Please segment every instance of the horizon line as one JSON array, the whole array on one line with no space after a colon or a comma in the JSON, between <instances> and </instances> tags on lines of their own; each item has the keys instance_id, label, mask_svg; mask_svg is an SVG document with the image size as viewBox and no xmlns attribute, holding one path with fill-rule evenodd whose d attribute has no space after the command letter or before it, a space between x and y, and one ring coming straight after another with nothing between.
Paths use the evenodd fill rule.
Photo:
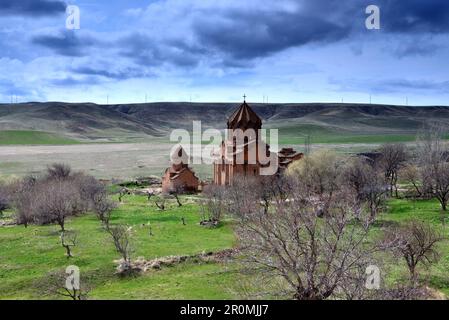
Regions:
<instances>
[{"instance_id":1,"label":"horizon line","mask_svg":"<svg viewBox=\"0 0 449 320\"><path fill-rule=\"evenodd\" d=\"M188 101L164 101L142 102L109 103L100 103L84 101L77 102L67 101L53 101L36 101L5 103L0 103L1 106L8 105L15 105L38 104L54 103L77 104L92 104L102 106L132 105L147 105L164 103L168 103L172 104L176 103L189 104L235 104L244 103L241 101L230 101L226 102L214 101L200 101L196 102ZM360 102L321 102L319 101L313 102L256 102L247 101L248 104L253 105L305 105L309 104L338 105L348 105L381 106L411 107L449 107L449 105L443 105L421 104L417 105L397 104L380 103Z\"/></svg>"}]
</instances>

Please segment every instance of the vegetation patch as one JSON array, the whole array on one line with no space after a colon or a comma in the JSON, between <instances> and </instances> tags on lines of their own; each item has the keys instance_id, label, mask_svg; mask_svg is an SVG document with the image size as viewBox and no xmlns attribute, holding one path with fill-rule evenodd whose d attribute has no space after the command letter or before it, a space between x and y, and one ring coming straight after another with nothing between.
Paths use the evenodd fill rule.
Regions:
<instances>
[{"instance_id":1,"label":"vegetation patch","mask_svg":"<svg viewBox=\"0 0 449 320\"><path fill-rule=\"evenodd\" d=\"M77 144L81 142L53 133L38 131L31 131L9 130L4 131L0 131L0 145L66 145Z\"/></svg>"}]
</instances>

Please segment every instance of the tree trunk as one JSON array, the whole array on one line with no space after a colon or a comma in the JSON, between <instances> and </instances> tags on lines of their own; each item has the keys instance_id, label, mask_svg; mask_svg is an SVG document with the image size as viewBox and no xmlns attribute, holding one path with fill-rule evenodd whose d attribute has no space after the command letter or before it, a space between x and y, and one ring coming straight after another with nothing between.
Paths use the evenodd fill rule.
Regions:
<instances>
[{"instance_id":1,"label":"tree trunk","mask_svg":"<svg viewBox=\"0 0 449 320\"><path fill-rule=\"evenodd\" d=\"M409 265L410 279L411 282L414 287L417 283L418 279L416 271L416 266Z\"/></svg>"},{"instance_id":2,"label":"tree trunk","mask_svg":"<svg viewBox=\"0 0 449 320\"><path fill-rule=\"evenodd\" d=\"M72 255L71 252L70 246L65 246L66 250L67 257L68 259L72 257L74 256Z\"/></svg>"},{"instance_id":3,"label":"tree trunk","mask_svg":"<svg viewBox=\"0 0 449 320\"><path fill-rule=\"evenodd\" d=\"M175 196L178 206L181 207L182 205L182 203L180 201L178 196L177 195Z\"/></svg>"}]
</instances>

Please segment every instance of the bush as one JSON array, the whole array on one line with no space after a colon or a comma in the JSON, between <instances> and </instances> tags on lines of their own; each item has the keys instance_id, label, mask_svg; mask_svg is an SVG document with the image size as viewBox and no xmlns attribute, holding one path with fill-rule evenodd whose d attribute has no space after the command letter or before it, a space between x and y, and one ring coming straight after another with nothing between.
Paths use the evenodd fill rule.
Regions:
<instances>
[{"instance_id":1,"label":"bush","mask_svg":"<svg viewBox=\"0 0 449 320\"><path fill-rule=\"evenodd\" d=\"M48 168L46 174L40 178L30 176L25 178L15 186L14 198L14 202L16 209L16 220L18 224L22 224L26 226L31 223L44 224L56 223L60 225L62 231L66 230L64 229L65 222L68 217L82 214L92 210L101 216L103 221L106 214L108 214L114 207L113 203L108 200L105 186L93 177L79 172L72 172L69 166L61 164L54 164Z\"/></svg>"},{"instance_id":2,"label":"bush","mask_svg":"<svg viewBox=\"0 0 449 320\"><path fill-rule=\"evenodd\" d=\"M221 218L226 211L226 207L225 196L226 190L224 187L216 185L209 185L204 188L203 193L203 198L200 202L200 211L202 218L201 225L212 225L214 226L218 224Z\"/></svg>"},{"instance_id":3,"label":"bush","mask_svg":"<svg viewBox=\"0 0 449 320\"><path fill-rule=\"evenodd\" d=\"M10 198L9 191L6 185L0 184L0 219L3 215L3 211L9 209L10 205Z\"/></svg>"}]
</instances>

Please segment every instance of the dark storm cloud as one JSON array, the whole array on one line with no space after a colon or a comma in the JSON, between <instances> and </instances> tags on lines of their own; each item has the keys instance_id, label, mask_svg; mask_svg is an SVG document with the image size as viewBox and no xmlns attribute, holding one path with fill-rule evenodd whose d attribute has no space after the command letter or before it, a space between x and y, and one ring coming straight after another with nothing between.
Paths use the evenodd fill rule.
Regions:
<instances>
[{"instance_id":1,"label":"dark storm cloud","mask_svg":"<svg viewBox=\"0 0 449 320\"><path fill-rule=\"evenodd\" d=\"M19 15L42 16L59 14L65 12L67 6L65 2L61 1L37 0L0 0L0 15L4 14L13 15Z\"/></svg>"},{"instance_id":2,"label":"dark storm cloud","mask_svg":"<svg viewBox=\"0 0 449 320\"><path fill-rule=\"evenodd\" d=\"M441 34L449 32L449 0L351 0L347 1L325 0L297 1L302 4L295 11L265 11L236 9L219 11L203 15L193 23L193 32L201 45L207 48L211 48L231 59L223 64L240 64L231 60L249 60L270 55L292 47L299 47L316 43L323 44L331 44L361 33L374 32L366 30L365 23L367 16L365 12L366 7L371 4L378 5L381 10L381 34L408 34L413 36L417 33L424 34ZM396 53L406 55L414 55L427 54L436 47L426 48L422 46L418 48L402 46Z\"/></svg>"},{"instance_id":3,"label":"dark storm cloud","mask_svg":"<svg viewBox=\"0 0 449 320\"><path fill-rule=\"evenodd\" d=\"M170 40L156 41L146 34L140 33L133 33L121 39L118 44L122 48L127 48L121 50L121 55L129 58L135 61L136 63L149 66L159 66L166 63L181 67L192 67L197 65L201 54L205 52L205 50L191 46L179 40Z\"/></svg>"},{"instance_id":4,"label":"dark storm cloud","mask_svg":"<svg viewBox=\"0 0 449 320\"><path fill-rule=\"evenodd\" d=\"M249 10L247 6L230 6L229 8L211 5L185 13L185 19L191 19L191 27L179 26L176 21L170 22L170 28L179 34L178 40L167 37L157 39L143 32L134 32L118 40L113 46L119 53L119 58L126 58L140 65L155 67L167 64L181 68L196 67L202 60L212 65L219 65L225 68L242 68L249 67L254 59L269 56L290 48L305 46L313 44L332 44L348 38L353 39L356 34L374 35L376 31L369 31L365 29L366 6L372 4L378 5L381 9L381 23L382 29L379 34L414 34L418 32L422 34L446 33L449 29L449 0L350 0L346 1L328 0L317 0L311 1L299 0L296 8L285 9L262 1L260 7ZM69 32L56 36L36 36L32 42L50 48L58 54L68 56L86 56L86 48L92 45L92 41L82 40ZM431 43L429 47L409 45L402 39L398 39L395 50L391 50L396 56L420 55L431 54L437 47ZM8 1L9 6L23 7L35 2L45 8L51 2L47 0L27 1ZM104 74L105 77L114 77L113 74ZM51 1L52 5L63 2Z\"/></svg>"},{"instance_id":5,"label":"dark storm cloud","mask_svg":"<svg viewBox=\"0 0 449 320\"><path fill-rule=\"evenodd\" d=\"M321 17L300 13L273 13L229 12L217 19L205 19L195 22L194 31L200 43L207 47L211 47L236 59L249 59L266 56L291 47L301 46L312 43L328 43L340 40L348 36L351 29L349 25L341 25L336 22L327 20Z\"/></svg>"},{"instance_id":6,"label":"dark storm cloud","mask_svg":"<svg viewBox=\"0 0 449 320\"><path fill-rule=\"evenodd\" d=\"M76 57L79 56L83 56L87 54L86 49L92 46L95 42L93 39L86 37L81 38L72 32L64 31L57 35L40 35L33 37L32 42L35 44L45 47L54 51L59 55Z\"/></svg>"},{"instance_id":7,"label":"dark storm cloud","mask_svg":"<svg viewBox=\"0 0 449 320\"><path fill-rule=\"evenodd\" d=\"M382 18L382 22L387 32L408 33L431 33L435 34L446 33L449 31L449 1L445 0L408 0L404 1L392 0L379 1L379 5L381 8Z\"/></svg>"},{"instance_id":8,"label":"dark storm cloud","mask_svg":"<svg viewBox=\"0 0 449 320\"><path fill-rule=\"evenodd\" d=\"M72 69L73 72L80 74L94 76L100 76L106 78L118 80L124 80L132 78L140 78L145 77L152 76L150 73L142 68L126 68L122 70L112 70L104 68L93 68L86 66Z\"/></svg>"},{"instance_id":9,"label":"dark storm cloud","mask_svg":"<svg viewBox=\"0 0 449 320\"><path fill-rule=\"evenodd\" d=\"M95 77L91 77L75 78L71 76L70 76L62 78L50 80L50 83L55 86L63 86L61 87L68 86L89 85L97 84L101 82Z\"/></svg>"}]
</instances>

